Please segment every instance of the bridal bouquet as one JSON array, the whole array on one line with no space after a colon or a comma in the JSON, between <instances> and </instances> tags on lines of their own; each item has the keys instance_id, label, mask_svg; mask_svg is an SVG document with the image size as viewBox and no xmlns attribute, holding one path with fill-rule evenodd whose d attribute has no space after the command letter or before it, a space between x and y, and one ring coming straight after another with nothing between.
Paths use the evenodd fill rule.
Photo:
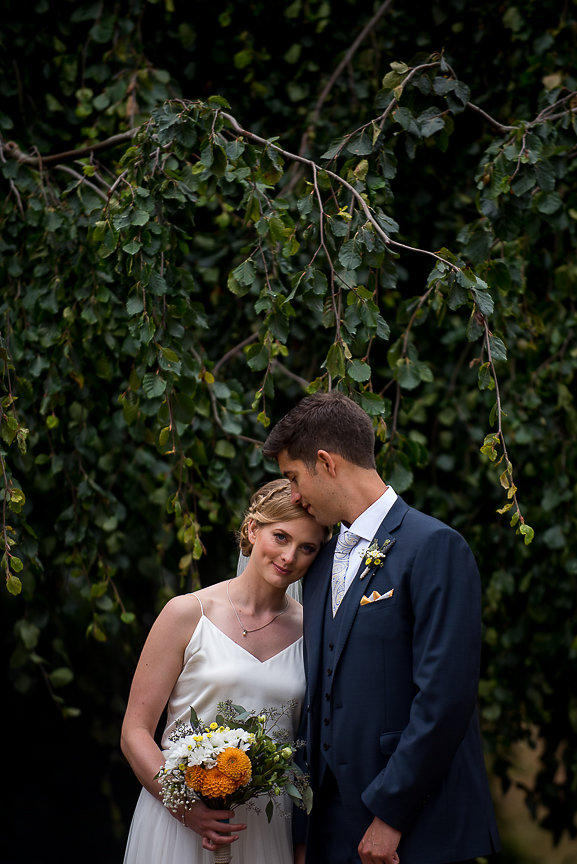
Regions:
<instances>
[{"instance_id":1,"label":"bridal bouquet","mask_svg":"<svg viewBox=\"0 0 577 864\"><path fill-rule=\"evenodd\" d=\"M232 809L257 797L265 796L269 798L265 811L269 822L272 817L275 799L284 791L296 805L309 812L312 805L312 793L305 776L293 760L296 746L286 741L282 731L274 729L278 721L294 705L257 712L247 710L229 701L218 704L219 712L214 720L206 726L191 707L190 724L179 723L170 737L172 743L165 756L165 763L156 776L161 785L163 805L175 811L181 806L189 807L196 801L200 800L213 809ZM215 861L230 861L230 848L226 846L219 850L226 857L215 857Z\"/></svg>"}]
</instances>

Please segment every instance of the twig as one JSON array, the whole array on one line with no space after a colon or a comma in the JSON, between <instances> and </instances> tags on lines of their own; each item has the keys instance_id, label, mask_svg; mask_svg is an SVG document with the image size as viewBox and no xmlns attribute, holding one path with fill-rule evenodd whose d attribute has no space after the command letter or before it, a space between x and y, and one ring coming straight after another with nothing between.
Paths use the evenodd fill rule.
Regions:
<instances>
[{"instance_id":1,"label":"twig","mask_svg":"<svg viewBox=\"0 0 577 864\"><path fill-rule=\"evenodd\" d=\"M331 280L331 295L333 310L335 317L336 339L340 340L340 309L337 308L334 285L334 268L331 256L325 242L323 221L324 209L317 178L317 166L313 163L312 167L313 175L313 183L319 207L319 216L320 214L319 224L320 244L324 251L330 266Z\"/></svg>"},{"instance_id":2,"label":"twig","mask_svg":"<svg viewBox=\"0 0 577 864\"><path fill-rule=\"evenodd\" d=\"M79 181L79 185L84 185L90 188L101 198L106 202L108 201L108 196L99 188L85 177L68 166L56 164L55 169L68 173Z\"/></svg>"},{"instance_id":3,"label":"twig","mask_svg":"<svg viewBox=\"0 0 577 864\"><path fill-rule=\"evenodd\" d=\"M94 152L111 147L131 139L138 132L141 127L134 127L126 132L120 133L102 141L93 143L84 147L60 153L34 156L23 153L14 141L8 141L5 145L5 149L9 156L22 163L35 166L40 166L43 164L59 162L66 159L77 159L78 157L88 155Z\"/></svg>"},{"instance_id":4,"label":"twig","mask_svg":"<svg viewBox=\"0 0 577 864\"><path fill-rule=\"evenodd\" d=\"M471 102L467 102L466 108L467 107L483 116L487 121L503 134L510 131L515 131L519 128L516 126L510 126L502 124L482 109Z\"/></svg>"},{"instance_id":5,"label":"twig","mask_svg":"<svg viewBox=\"0 0 577 864\"><path fill-rule=\"evenodd\" d=\"M208 394L211 401L213 416L218 427L227 435L239 440L242 440L256 445L261 447L263 442L241 434L228 433L224 428L218 412L218 402L213 390L210 385L207 385ZM192 347L189 349L201 367L205 367L201 357L195 349Z\"/></svg>"},{"instance_id":6,"label":"twig","mask_svg":"<svg viewBox=\"0 0 577 864\"><path fill-rule=\"evenodd\" d=\"M302 134L298 152L300 157L307 151L311 135L319 121L321 110L336 82L343 71L350 63L356 51L385 13L391 4L393 0L385 0L372 17L365 25L333 72L329 79L323 88L314 106L308 125ZM301 172L295 171L283 191L285 195L290 194L301 178Z\"/></svg>"},{"instance_id":7,"label":"twig","mask_svg":"<svg viewBox=\"0 0 577 864\"><path fill-rule=\"evenodd\" d=\"M552 119L550 113L559 109L560 106L571 100L575 97L575 91L570 91L563 97L559 99L554 103L546 107L540 112L535 121L536 122L543 122L541 121Z\"/></svg>"},{"instance_id":8,"label":"twig","mask_svg":"<svg viewBox=\"0 0 577 864\"><path fill-rule=\"evenodd\" d=\"M560 119L565 116L577 113L577 108L569 108L554 114L549 114L541 118L537 118L529 124L529 127L554 120Z\"/></svg>"},{"instance_id":9,"label":"twig","mask_svg":"<svg viewBox=\"0 0 577 864\"><path fill-rule=\"evenodd\" d=\"M527 131L525 131L522 137L522 139L516 166L514 171L512 175L510 176L509 181L511 183L518 173L520 169L522 157L525 152L526 146Z\"/></svg>"},{"instance_id":10,"label":"twig","mask_svg":"<svg viewBox=\"0 0 577 864\"><path fill-rule=\"evenodd\" d=\"M342 59L333 72L318 98L312 113L310 124L304 135L308 136L314 127L318 122L320 116L320 112L333 87L343 71L347 67L360 45L375 26L391 5L392 0L385 0L374 15L367 23L357 36ZM304 152L303 146L301 144L300 155Z\"/></svg>"},{"instance_id":11,"label":"twig","mask_svg":"<svg viewBox=\"0 0 577 864\"><path fill-rule=\"evenodd\" d=\"M420 310L430 295L436 287L437 283L433 281L433 283L424 294L420 297L418 302L405 330L403 340L403 344L401 356L406 356L407 352L408 342L409 335L417 315Z\"/></svg>"},{"instance_id":12,"label":"twig","mask_svg":"<svg viewBox=\"0 0 577 864\"><path fill-rule=\"evenodd\" d=\"M125 177L128 172L128 168L120 174L110 188L108 193L108 197L110 198L120 183L123 182Z\"/></svg>"},{"instance_id":13,"label":"twig","mask_svg":"<svg viewBox=\"0 0 577 864\"><path fill-rule=\"evenodd\" d=\"M222 366L228 362L232 358L241 352L243 348L255 341L258 337L258 333L255 332L243 340L224 354L215 364L212 369L212 374L216 377Z\"/></svg>"},{"instance_id":14,"label":"twig","mask_svg":"<svg viewBox=\"0 0 577 864\"><path fill-rule=\"evenodd\" d=\"M322 108L336 82L345 68L349 65L354 55L359 47L391 5L392 0L385 0L357 36L331 75L321 92L313 109L309 123L302 135L298 153L302 156L308 148L311 134L318 123ZM293 176L285 188L283 194L288 194L298 182L300 178L297 171Z\"/></svg>"},{"instance_id":15,"label":"twig","mask_svg":"<svg viewBox=\"0 0 577 864\"><path fill-rule=\"evenodd\" d=\"M497 434L503 450L503 457L507 466L506 470L509 475L512 494L511 498L519 518L520 523L524 524L524 519L521 513L516 494L516 487L513 480L512 465L509 459L505 438L502 426L502 405L499 384L493 361L490 343L490 334L487 318L482 315L484 331L484 339L487 355L488 362L490 366L495 387L495 393L498 425Z\"/></svg>"},{"instance_id":16,"label":"twig","mask_svg":"<svg viewBox=\"0 0 577 864\"><path fill-rule=\"evenodd\" d=\"M285 150L279 146L243 128L233 116L225 112L220 112L222 117L228 120L237 135L244 137L261 145L275 150L286 159L306 165L313 173L321 171L349 190L365 214L366 218L372 225L385 244L406 250L426 255L444 263L453 270L458 271L458 267L438 254L431 251L409 246L394 240L387 235L371 212L362 195L347 181L331 170L319 166L312 160Z\"/></svg>"},{"instance_id":17,"label":"twig","mask_svg":"<svg viewBox=\"0 0 577 864\"><path fill-rule=\"evenodd\" d=\"M434 62L422 64L412 68L403 80L400 86L404 89L411 79L424 70L437 67L440 65L440 61L434 61ZM375 119L374 123L380 123L381 129L383 128L384 122L391 111L396 106L398 106L398 98L394 97L385 110L382 115ZM365 126L371 124L365 124Z\"/></svg>"},{"instance_id":18,"label":"twig","mask_svg":"<svg viewBox=\"0 0 577 864\"><path fill-rule=\"evenodd\" d=\"M288 369L282 364L278 360L274 359L271 364L273 369L280 372L300 385L305 391L308 386L310 382Z\"/></svg>"}]
</instances>

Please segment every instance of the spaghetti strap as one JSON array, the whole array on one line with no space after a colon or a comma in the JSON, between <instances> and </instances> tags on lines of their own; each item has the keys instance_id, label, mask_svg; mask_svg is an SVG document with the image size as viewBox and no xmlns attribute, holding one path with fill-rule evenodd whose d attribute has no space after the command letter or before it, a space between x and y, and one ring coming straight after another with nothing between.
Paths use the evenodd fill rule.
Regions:
<instances>
[{"instance_id":1,"label":"spaghetti strap","mask_svg":"<svg viewBox=\"0 0 577 864\"><path fill-rule=\"evenodd\" d=\"M204 611L202 602L200 598L195 592L191 595L197 599L200 605L201 611L201 617L204 617Z\"/></svg>"}]
</instances>

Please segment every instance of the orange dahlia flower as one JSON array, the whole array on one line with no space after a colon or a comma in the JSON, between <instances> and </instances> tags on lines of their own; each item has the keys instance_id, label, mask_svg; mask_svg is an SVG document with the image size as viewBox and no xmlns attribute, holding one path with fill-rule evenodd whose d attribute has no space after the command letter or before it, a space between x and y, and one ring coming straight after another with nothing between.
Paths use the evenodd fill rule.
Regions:
<instances>
[{"instance_id":1,"label":"orange dahlia flower","mask_svg":"<svg viewBox=\"0 0 577 864\"><path fill-rule=\"evenodd\" d=\"M252 768L250 760L246 753L238 748L230 747L217 756L217 765L222 773L233 780L242 781L240 785L244 785L249 780L252 775Z\"/></svg>"},{"instance_id":2,"label":"orange dahlia flower","mask_svg":"<svg viewBox=\"0 0 577 864\"><path fill-rule=\"evenodd\" d=\"M188 787L198 792L201 790L205 773L203 768L199 765L187 767L185 773L185 782Z\"/></svg>"},{"instance_id":3,"label":"orange dahlia flower","mask_svg":"<svg viewBox=\"0 0 577 864\"><path fill-rule=\"evenodd\" d=\"M222 773L218 767L214 767L206 770L204 772L201 794L211 798L220 798L232 793L237 789L238 784L233 780Z\"/></svg>"}]
</instances>

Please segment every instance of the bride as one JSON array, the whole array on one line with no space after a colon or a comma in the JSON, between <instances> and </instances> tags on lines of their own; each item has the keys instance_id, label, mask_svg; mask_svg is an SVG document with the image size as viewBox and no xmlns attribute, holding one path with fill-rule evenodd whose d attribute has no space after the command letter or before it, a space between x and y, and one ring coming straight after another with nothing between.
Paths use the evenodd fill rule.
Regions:
<instances>
[{"instance_id":1,"label":"bride","mask_svg":"<svg viewBox=\"0 0 577 864\"><path fill-rule=\"evenodd\" d=\"M280 478L264 485L252 498L239 533L241 552L248 561L237 577L190 594L175 597L167 603L153 625L136 667L122 729L121 747L142 787L130 829L124 864L209 864L217 847L234 843L233 864L294 864L290 818L276 808L270 825L265 815L243 805L233 812L210 809L200 801L174 813L162 805L160 785L154 778L164 761L163 752L169 745L169 736L179 721L188 722L191 705L199 717L209 722L216 715L218 703L229 699L247 709L260 710L294 701L294 711L280 720L293 740L295 736L305 689L302 649L302 607L286 590L302 578L330 533L299 505L291 502L290 482ZM154 740L155 729L168 702L167 723L159 747Z\"/></svg>"}]
</instances>

